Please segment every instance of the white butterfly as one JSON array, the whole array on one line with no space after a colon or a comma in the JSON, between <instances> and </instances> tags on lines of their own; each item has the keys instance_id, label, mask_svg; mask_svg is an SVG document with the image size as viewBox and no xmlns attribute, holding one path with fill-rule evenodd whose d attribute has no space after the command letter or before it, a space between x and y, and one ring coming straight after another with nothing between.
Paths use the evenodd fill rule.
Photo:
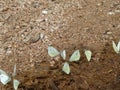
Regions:
<instances>
[{"instance_id":1,"label":"white butterfly","mask_svg":"<svg viewBox=\"0 0 120 90\"><path fill-rule=\"evenodd\" d=\"M116 45L114 41L112 41L112 45L115 52L118 54L120 53L120 40L117 45Z\"/></svg>"},{"instance_id":2,"label":"white butterfly","mask_svg":"<svg viewBox=\"0 0 120 90\"><path fill-rule=\"evenodd\" d=\"M14 79L13 82L13 86L15 90L17 90L20 83L21 82L16 79Z\"/></svg>"},{"instance_id":3,"label":"white butterfly","mask_svg":"<svg viewBox=\"0 0 120 90\"><path fill-rule=\"evenodd\" d=\"M69 60L71 62L75 61L79 61L80 57L80 54L79 50L75 50L73 54L71 56Z\"/></svg>"},{"instance_id":4,"label":"white butterfly","mask_svg":"<svg viewBox=\"0 0 120 90\"><path fill-rule=\"evenodd\" d=\"M15 63L14 67L12 76L15 77L16 75L16 65Z\"/></svg>"},{"instance_id":5,"label":"white butterfly","mask_svg":"<svg viewBox=\"0 0 120 90\"><path fill-rule=\"evenodd\" d=\"M70 74L70 68L69 63L65 62L63 66L62 71L63 71L67 74Z\"/></svg>"},{"instance_id":6,"label":"white butterfly","mask_svg":"<svg viewBox=\"0 0 120 90\"><path fill-rule=\"evenodd\" d=\"M63 59L65 60L66 58L66 50L63 50L60 54Z\"/></svg>"},{"instance_id":7,"label":"white butterfly","mask_svg":"<svg viewBox=\"0 0 120 90\"><path fill-rule=\"evenodd\" d=\"M85 54L88 61L90 61L91 60L92 52L89 50L85 50Z\"/></svg>"},{"instance_id":8,"label":"white butterfly","mask_svg":"<svg viewBox=\"0 0 120 90\"><path fill-rule=\"evenodd\" d=\"M55 48L51 46L49 46L48 49L48 53L51 57L55 57L61 53Z\"/></svg>"},{"instance_id":9,"label":"white butterfly","mask_svg":"<svg viewBox=\"0 0 120 90\"><path fill-rule=\"evenodd\" d=\"M4 71L0 69L0 80L2 84L6 85L7 83L11 81L11 79L8 74Z\"/></svg>"}]
</instances>

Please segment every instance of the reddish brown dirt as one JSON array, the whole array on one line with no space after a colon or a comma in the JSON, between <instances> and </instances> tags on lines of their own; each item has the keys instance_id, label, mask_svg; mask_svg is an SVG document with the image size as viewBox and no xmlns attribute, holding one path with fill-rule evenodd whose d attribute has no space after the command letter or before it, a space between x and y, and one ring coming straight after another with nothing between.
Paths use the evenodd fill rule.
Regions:
<instances>
[{"instance_id":1,"label":"reddish brown dirt","mask_svg":"<svg viewBox=\"0 0 120 90\"><path fill-rule=\"evenodd\" d=\"M13 67L16 62L17 66L17 74L16 78L21 81L21 83L18 90L120 90L120 55L117 55L113 50L111 43L113 39L116 43L120 40L120 0L0 0L0 69L4 70L11 75L13 70ZM61 69L64 62L60 57L55 59L55 64L52 66L53 59L49 56L47 52L47 48L50 44L60 50L66 49L67 53L67 61L74 50L79 49L81 53L81 58L79 62L75 63L70 63L71 71L70 75L66 75ZM93 53L92 60L88 63L83 53L84 49L90 49ZM0 90L14 90L11 83L5 86L0 83Z\"/></svg>"}]
</instances>

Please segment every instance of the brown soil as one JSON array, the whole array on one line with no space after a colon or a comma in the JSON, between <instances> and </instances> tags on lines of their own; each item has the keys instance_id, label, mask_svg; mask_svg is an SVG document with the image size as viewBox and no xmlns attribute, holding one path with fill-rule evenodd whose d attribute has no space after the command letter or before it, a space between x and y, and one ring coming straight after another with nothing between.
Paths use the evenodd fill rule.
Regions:
<instances>
[{"instance_id":1,"label":"brown soil","mask_svg":"<svg viewBox=\"0 0 120 90\"><path fill-rule=\"evenodd\" d=\"M113 40L117 43L120 39L120 0L0 0L0 68L6 71L7 73L12 74L14 64L17 63L17 79L21 81L20 86L18 90L120 90L120 55L118 55L113 51L111 41ZM59 57L54 60L49 56L47 52L47 48L50 44L60 50L66 49L67 53L67 61L74 50L79 49L81 53L81 60L76 63L70 63L71 71L70 75L66 75L61 69L64 61ZM84 49L90 49L93 53L91 62L87 61L83 53ZM11 83L5 86L0 83L0 90L14 90ZM53 61L56 63L53 65Z\"/></svg>"}]
</instances>

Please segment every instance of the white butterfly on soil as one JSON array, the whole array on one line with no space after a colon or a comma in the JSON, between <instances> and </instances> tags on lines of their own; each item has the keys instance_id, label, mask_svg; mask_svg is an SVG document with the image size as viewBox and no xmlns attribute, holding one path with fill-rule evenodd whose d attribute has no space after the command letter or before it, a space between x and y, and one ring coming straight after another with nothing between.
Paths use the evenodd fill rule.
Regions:
<instances>
[{"instance_id":1,"label":"white butterfly on soil","mask_svg":"<svg viewBox=\"0 0 120 90\"><path fill-rule=\"evenodd\" d=\"M55 57L61 53L55 48L51 46L48 47L48 52L49 56L54 57Z\"/></svg>"},{"instance_id":2,"label":"white butterfly on soil","mask_svg":"<svg viewBox=\"0 0 120 90\"><path fill-rule=\"evenodd\" d=\"M92 60L91 59L92 53L90 50L85 50L85 53L83 54L85 54L88 61Z\"/></svg>"},{"instance_id":3,"label":"white butterfly on soil","mask_svg":"<svg viewBox=\"0 0 120 90\"><path fill-rule=\"evenodd\" d=\"M13 82L13 86L15 90L17 90L20 83L21 82L16 79L14 79Z\"/></svg>"},{"instance_id":4,"label":"white butterfly on soil","mask_svg":"<svg viewBox=\"0 0 120 90\"><path fill-rule=\"evenodd\" d=\"M0 80L3 85L7 85L6 84L11 81L11 79L9 75L4 71L0 69Z\"/></svg>"},{"instance_id":5,"label":"white butterfly on soil","mask_svg":"<svg viewBox=\"0 0 120 90\"><path fill-rule=\"evenodd\" d=\"M73 54L71 56L69 60L71 62L75 61L79 61L80 59L80 54L79 50L75 50Z\"/></svg>"},{"instance_id":6,"label":"white butterfly on soil","mask_svg":"<svg viewBox=\"0 0 120 90\"><path fill-rule=\"evenodd\" d=\"M66 50L63 50L60 54L63 59L65 60L66 58Z\"/></svg>"},{"instance_id":7,"label":"white butterfly on soil","mask_svg":"<svg viewBox=\"0 0 120 90\"><path fill-rule=\"evenodd\" d=\"M118 54L120 53L120 40L117 45L116 45L114 41L112 41L112 45L115 52Z\"/></svg>"},{"instance_id":8,"label":"white butterfly on soil","mask_svg":"<svg viewBox=\"0 0 120 90\"><path fill-rule=\"evenodd\" d=\"M70 68L69 63L65 62L63 66L62 71L63 71L67 74L70 74Z\"/></svg>"}]
</instances>

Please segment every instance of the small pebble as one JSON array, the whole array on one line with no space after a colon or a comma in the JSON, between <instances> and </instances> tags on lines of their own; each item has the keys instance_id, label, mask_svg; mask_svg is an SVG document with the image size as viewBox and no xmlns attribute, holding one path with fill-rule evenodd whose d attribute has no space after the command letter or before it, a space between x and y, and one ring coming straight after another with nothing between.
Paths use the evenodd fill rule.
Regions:
<instances>
[{"instance_id":1,"label":"small pebble","mask_svg":"<svg viewBox=\"0 0 120 90\"><path fill-rule=\"evenodd\" d=\"M44 34L41 33L40 35L40 39L43 39L44 38Z\"/></svg>"},{"instance_id":2,"label":"small pebble","mask_svg":"<svg viewBox=\"0 0 120 90\"><path fill-rule=\"evenodd\" d=\"M0 26L2 26L4 23L5 22L0 22Z\"/></svg>"},{"instance_id":3,"label":"small pebble","mask_svg":"<svg viewBox=\"0 0 120 90\"><path fill-rule=\"evenodd\" d=\"M32 6L35 8L39 7L40 5L40 3L36 2L32 2Z\"/></svg>"},{"instance_id":4,"label":"small pebble","mask_svg":"<svg viewBox=\"0 0 120 90\"><path fill-rule=\"evenodd\" d=\"M99 3L98 2L97 6L101 6L103 4Z\"/></svg>"},{"instance_id":5,"label":"small pebble","mask_svg":"<svg viewBox=\"0 0 120 90\"><path fill-rule=\"evenodd\" d=\"M43 14L48 14L48 11L47 10L43 10L42 13Z\"/></svg>"},{"instance_id":6,"label":"small pebble","mask_svg":"<svg viewBox=\"0 0 120 90\"><path fill-rule=\"evenodd\" d=\"M116 13L114 12L108 12L108 15L114 15Z\"/></svg>"},{"instance_id":7,"label":"small pebble","mask_svg":"<svg viewBox=\"0 0 120 90\"><path fill-rule=\"evenodd\" d=\"M107 32L108 35L112 34L112 32Z\"/></svg>"},{"instance_id":8,"label":"small pebble","mask_svg":"<svg viewBox=\"0 0 120 90\"><path fill-rule=\"evenodd\" d=\"M116 13L120 13L120 10L115 10Z\"/></svg>"},{"instance_id":9,"label":"small pebble","mask_svg":"<svg viewBox=\"0 0 120 90\"><path fill-rule=\"evenodd\" d=\"M54 66L55 65L55 61L51 60L53 61L50 61L50 66Z\"/></svg>"}]
</instances>

